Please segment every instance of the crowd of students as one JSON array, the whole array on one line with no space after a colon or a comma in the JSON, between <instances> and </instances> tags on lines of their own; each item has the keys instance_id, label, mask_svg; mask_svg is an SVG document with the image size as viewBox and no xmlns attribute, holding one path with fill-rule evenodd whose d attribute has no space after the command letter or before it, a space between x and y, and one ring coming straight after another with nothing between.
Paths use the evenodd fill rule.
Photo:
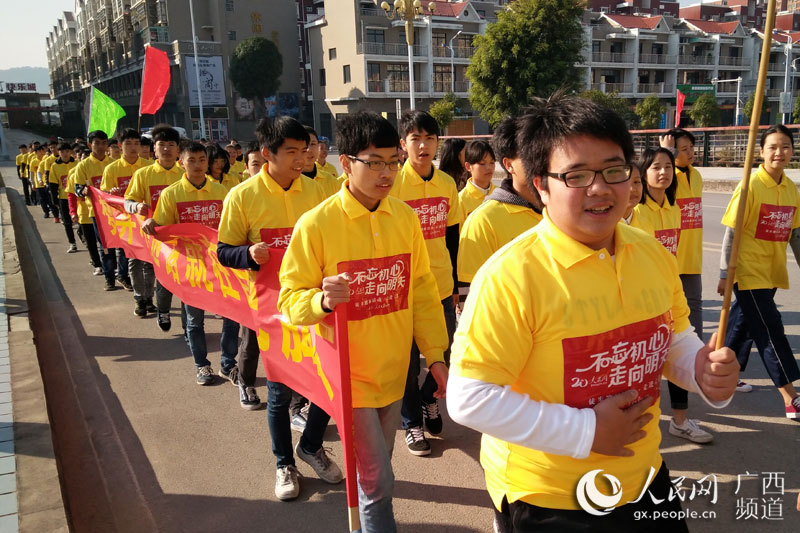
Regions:
<instances>
[{"instance_id":1,"label":"crowd of students","mask_svg":"<svg viewBox=\"0 0 800 533\"><path fill-rule=\"evenodd\" d=\"M71 253L76 249L71 223L78 224L96 275L104 275L108 291L118 282L134 294L136 317L156 313L159 328L169 331L172 295L155 280L152 265L99 245L87 185L124 197L125 211L142 216L142 231L155 235L156 226L198 222L218 229L217 257L224 266L254 271L267 263L273 249L286 249L280 270L279 310L290 324L309 325L322 321L340 304L348 307L352 398L360 512L363 531L394 532L392 453L397 426L404 428L407 451L420 457L432 451L427 435L443 432L439 400L446 397L451 418L483 433L481 458L499 532L580 528L633 529L635 512L680 509L678 499L653 503L670 489L669 472L659 455L659 381L668 378L672 413L670 433L699 443L714 437L686 415L690 390L714 407L725 407L735 390L751 390L738 376L754 342L786 404L786 417L798 419L800 399L791 384L800 376L773 299L776 288L787 288L786 247L789 242L800 264L800 201L794 183L782 173L794 148L791 131L777 125L761 137L763 164L756 172L748 199L727 349L702 342L702 178L693 166L694 138L688 131L674 130L637 158L626 125L615 113L583 99L556 94L497 124L491 141L449 139L442 145L439 169L434 164L440 141L437 121L423 111L407 111L399 120L399 131L375 113L359 112L336 120L341 177L327 160L327 140L289 116L261 121L256 130L257 144L243 154L235 142L224 148L183 140L167 125L152 129L152 143L129 129L118 136L119 156L115 161L104 132L90 132L87 145L56 144L20 148L17 165L28 203L30 180L46 216L62 217ZM321 445L330 416L283 384L267 380L267 415L276 467L275 495L282 500L297 498L300 488L294 455L310 465L324 482L339 483L343 474ZM238 386L240 405L249 410L263 405L254 387L259 355L256 333L224 318L219 376ZM574 489L580 476L599 467L621 480L624 496L614 512L599 518L578 510ZM201 386L217 379L207 356L203 310L182 304L182 326ZM722 223L730 227L741 192L737 189ZM497 187L491 181L498 161L506 175ZM724 246L722 278L726 277L729 229ZM648 486L655 499L633 499ZM421 354L429 369L420 386ZM686 530L684 521L670 520L671 529ZM291 429L303 433L293 448Z\"/></svg>"}]
</instances>

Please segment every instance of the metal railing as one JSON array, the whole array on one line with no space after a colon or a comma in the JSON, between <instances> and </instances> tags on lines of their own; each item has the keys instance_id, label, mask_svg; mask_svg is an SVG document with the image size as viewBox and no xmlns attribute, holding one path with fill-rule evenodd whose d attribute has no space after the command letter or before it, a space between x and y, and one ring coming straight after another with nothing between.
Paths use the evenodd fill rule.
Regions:
<instances>
[{"instance_id":1,"label":"metal railing","mask_svg":"<svg viewBox=\"0 0 800 533\"><path fill-rule=\"evenodd\" d=\"M677 56L662 54L640 54L639 59L639 64L673 64L677 62Z\"/></svg>"},{"instance_id":2,"label":"metal railing","mask_svg":"<svg viewBox=\"0 0 800 533\"><path fill-rule=\"evenodd\" d=\"M384 80L372 80L367 82L367 88L369 93L384 93L388 94L407 93L409 92L409 80L392 80L386 79ZM414 80L414 89L416 93L429 92L428 82L424 80ZM447 83L447 91L449 91L449 83Z\"/></svg>"},{"instance_id":3,"label":"metal railing","mask_svg":"<svg viewBox=\"0 0 800 533\"><path fill-rule=\"evenodd\" d=\"M361 54L387 56L402 56L407 57L408 53L407 44L401 43L384 43L362 42L357 45L357 53ZM427 55L427 47L423 45L413 45L413 53L415 57Z\"/></svg>"},{"instance_id":4,"label":"metal railing","mask_svg":"<svg viewBox=\"0 0 800 533\"><path fill-rule=\"evenodd\" d=\"M681 64L698 65L714 65L715 59L713 55L709 54L710 55L683 55L679 56L679 61Z\"/></svg>"},{"instance_id":5,"label":"metal railing","mask_svg":"<svg viewBox=\"0 0 800 533\"><path fill-rule=\"evenodd\" d=\"M634 60L634 55L625 53L597 52L592 52L592 58L593 62L618 63L632 63Z\"/></svg>"},{"instance_id":6,"label":"metal railing","mask_svg":"<svg viewBox=\"0 0 800 533\"><path fill-rule=\"evenodd\" d=\"M592 89L601 91L605 93L610 93L614 92L623 93L632 93L633 89L633 84L623 83L593 83L591 86Z\"/></svg>"},{"instance_id":7,"label":"metal railing","mask_svg":"<svg viewBox=\"0 0 800 533\"><path fill-rule=\"evenodd\" d=\"M471 47L453 47L453 57L457 59L467 59L472 57L475 52L475 48ZM447 46L433 46L432 51L434 57L445 58L450 58L450 48Z\"/></svg>"},{"instance_id":8,"label":"metal railing","mask_svg":"<svg viewBox=\"0 0 800 533\"><path fill-rule=\"evenodd\" d=\"M720 56L718 64L724 66L749 66L751 62L750 58L734 56Z\"/></svg>"},{"instance_id":9,"label":"metal railing","mask_svg":"<svg viewBox=\"0 0 800 533\"><path fill-rule=\"evenodd\" d=\"M657 83L653 84L637 84L637 92L647 94L669 94L674 93L675 89L673 85L664 83Z\"/></svg>"}]
</instances>

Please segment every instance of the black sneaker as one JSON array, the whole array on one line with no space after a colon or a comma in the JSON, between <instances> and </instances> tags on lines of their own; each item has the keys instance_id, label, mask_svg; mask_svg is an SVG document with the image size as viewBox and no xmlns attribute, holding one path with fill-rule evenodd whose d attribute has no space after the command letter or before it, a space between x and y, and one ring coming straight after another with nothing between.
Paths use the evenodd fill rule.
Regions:
<instances>
[{"instance_id":1,"label":"black sneaker","mask_svg":"<svg viewBox=\"0 0 800 533\"><path fill-rule=\"evenodd\" d=\"M130 292L134 291L131 283L130 280L126 279L117 279L117 280L124 289Z\"/></svg>"},{"instance_id":2,"label":"black sneaker","mask_svg":"<svg viewBox=\"0 0 800 533\"><path fill-rule=\"evenodd\" d=\"M429 455L431 452L431 448L429 443L425 437L422 426L416 426L418 427L413 427L406 430L406 437L405 437L408 450L412 455L421 456Z\"/></svg>"},{"instance_id":3,"label":"black sneaker","mask_svg":"<svg viewBox=\"0 0 800 533\"><path fill-rule=\"evenodd\" d=\"M145 302L146 309L148 313L155 313L157 312L157 308L154 304L152 298L148 299L146 299Z\"/></svg>"},{"instance_id":4,"label":"black sneaker","mask_svg":"<svg viewBox=\"0 0 800 533\"><path fill-rule=\"evenodd\" d=\"M430 434L437 435L441 433L443 424L442 419L437 400L435 398L432 403L426 403L423 399L422 404L422 410L425 427Z\"/></svg>"},{"instance_id":5,"label":"black sneaker","mask_svg":"<svg viewBox=\"0 0 800 533\"><path fill-rule=\"evenodd\" d=\"M147 310L145 304L145 302L141 300L137 300L135 303L134 315L140 318L145 318L147 315Z\"/></svg>"},{"instance_id":6,"label":"black sneaker","mask_svg":"<svg viewBox=\"0 0 800 533\"><path fill-rule=\"evenodd\" d=\"M197 373L196 375L197 377L196 382L200 385L211 385L214 381L214 375L213 370L210 365L196 368Z\"/></svg>"},{"instance_id":7,"label":"black sneaker","mask_svg":"<svg viewBox=\"0 0 800 533\"><path fill-rule=\"evenodd\" d=\"M228 371L223 370L225 369L220 368L218 375L224 379L230 381L233 385L238 386L238 381L239 371L238 366L234 366Z\"/></svg>"},{"instance_id":8,"label":"black sneaker","mask_svg":"<svg viewBox=\"0 0 800 533\"><path fill-rule=\"evenodd\" d=\"M158 325L161 330L165 332L169 331L171 327L171 320L168 312L164 313L157 311L157 317Z\"/></svg>"},{"instance_id":9,"label":"black sneaker","mask_svg":"<svg viewBox=\"0 0 800 533\"><path fill-rule=\"evenodd\" d=\"M113 280L106 280L104 290L107 291L115 291L117 288Z\"/></svg>"},{"instance_id":10,"label":"black sneaker","mask_svg":"<svg viewBox=\"0 0 800 533\"><path fill-rule=\"evenodd\" d=\"M256 393L255 388L251 386L246 386L240 383L239 385L240 397L240 403L242 407L247 410L255 410L260 408L261 404L260 399Z\"/></svg>"}]
</instances>

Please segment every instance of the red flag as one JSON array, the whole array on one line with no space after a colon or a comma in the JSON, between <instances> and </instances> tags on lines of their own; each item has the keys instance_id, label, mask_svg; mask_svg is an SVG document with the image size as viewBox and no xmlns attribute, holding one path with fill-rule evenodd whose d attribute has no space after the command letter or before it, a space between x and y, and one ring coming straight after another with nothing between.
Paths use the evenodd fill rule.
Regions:
<instances>
[{"instance_id":1,"label":"red flag","mask_svg":"<svg viewBox=\"0 0 800 533\"><path fill-rule=\"evenodd\" d=\"M675 128L679 127L680 123L680 117L683 110L685 99L685 95L679 90L677 90L676 104L676 111Z\"/></svg>"},{"instance_id":2,"label":"red flag","mask_svg":"<svg viewBox=\"0 0 800 533\"><path fill-rule=\"evenodd\" d=\"M154 114L159 110L163 103L171 81L169 60L166 52L157 49L151 46L147 46L146 49L143 73L139 115L150 114Z\"/></svg>"}]
</instances>

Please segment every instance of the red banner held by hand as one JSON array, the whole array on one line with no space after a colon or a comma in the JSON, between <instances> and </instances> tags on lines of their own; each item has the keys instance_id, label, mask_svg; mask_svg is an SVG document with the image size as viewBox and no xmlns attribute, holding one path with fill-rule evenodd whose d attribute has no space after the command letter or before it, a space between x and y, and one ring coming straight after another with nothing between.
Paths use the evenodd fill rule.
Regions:
<instances>
[{"instance_id":1,"label":"red banner held by hand","mask_svg":"<svg viewBox=\"0 0 800 533\"><path fill-rule=\"evenodd\" d=\"M150 114L154 114L159 110L163 103L171 82L170 66L168 57L166 52L157 49L152 46L146 46L140 103L140 108L139 115Z\"/></svg>"},{"instance_id":2,"label":"red banner held by hand","mask_svg":"<svg viewBox=\"0 0 800 533\"><path fill-rule=\"evenodd\" d=\"M680 119L683 109L686 96L679 90L677 90L676 105L676 109L675 128L680 127Z\"/></svg>"}]
</instances>

